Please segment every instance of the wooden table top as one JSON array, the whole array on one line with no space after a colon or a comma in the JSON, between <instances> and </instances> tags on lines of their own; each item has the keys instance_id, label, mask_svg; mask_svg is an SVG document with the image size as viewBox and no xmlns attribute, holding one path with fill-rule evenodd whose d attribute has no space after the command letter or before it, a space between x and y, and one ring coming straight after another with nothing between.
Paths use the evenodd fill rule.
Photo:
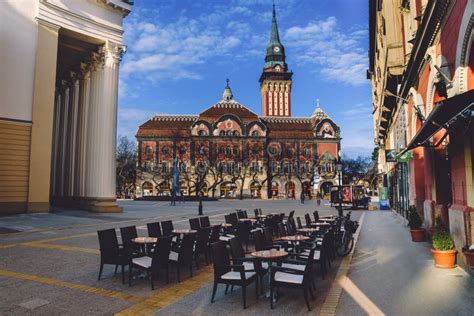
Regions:
<instances>
[{"instance_id":1,"label":"wooden table top","mask_svg":"<svg viewBox=\"0 0 474 316\"><path fill-rule=\"evenodd\" d=\"M303 241L308 240L311 238L307 236L297 235L293 235L295 236L283 236L279 239L286 241Z\"/></svg>"},{"instance_id":2,"label":"wooden table top","mask_svg":"<svg viewBox=\"0 0 474 316\"><path fill-rule=\"evenodd\" d=\"M316 223L312 223L309 225L314 226L328 226L332 225L330 223L322 222L318 222Z\"/></svg>"},{"instance_id":3,"label":"wooden table top","mask_svg":"<svg viewBox=\"0 0 474 316\"><path fill-rule=\"evenodd\" d=\"M256 251L251 253L251 256L262 259L275 259L284 257L288 256L288 252L281 250L272 249L270 250Z\"/></svg>"},{"instance_id":4,"label":"wooden table top","mask_svg":"<svg viewBox=\"0 0 474 316\"><path fill-rule=\"evenodd\" d=\"M305 233L319 231L319 228L301 228L296 230L299 232L303 232Z\"/></svg>"},{"instance_id":5,"label":"wooden table top","mask_svg":"<svg viewBox=\"0 0 474 316\"><path fill-rule=\"evenodd\" d=\"M232 224L228 223L224 223L223 222L222 227L232 227Z\"/></svg>"},{"instance_id":6,"label":"wooden table top","mask_svg":"<svg viewBox=\"0 0 474 316\"><path fill-rule=\"evenodd\" d=\"M137 237L132 239L132 242L143 244L152 243L156 243L158 240L158 238L152 237Z\"/></svg>"},{"instance_id":7,"label":"wooden table top","mask_svg":"<svg viewBox=\"0 0 474 316\"><path fill-rule=\"evenodd\" d=\"M173 233L178 234L193 234L197 233L197 230L185 229L177 229L173 230Z\"/></svg>"}]
</instances>

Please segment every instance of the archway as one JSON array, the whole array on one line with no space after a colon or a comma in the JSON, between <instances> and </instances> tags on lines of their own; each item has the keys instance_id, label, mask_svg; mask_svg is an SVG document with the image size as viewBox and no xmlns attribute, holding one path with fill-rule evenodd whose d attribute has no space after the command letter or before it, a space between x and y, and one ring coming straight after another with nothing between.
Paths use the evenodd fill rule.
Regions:
<instances>
[{"instance_id":1,"label":"archway","mask_svg":"<svg viewBox=\"0 0 474 316\"><path fill-rule=\"evenodd\" d=\"M306 199L312 199L313 192L312 187L310 181L304 181L302 184L302 189L304 193Z\"/></svg>"},{"instance_id":2,"label":"archway","mask_svg":"<svg viewBox=\"0 0 474 316\"><path fill-rule=\"evenodd\" d=\"M142 188L143 196L153 196L153 185L152 183L147 181L142 184Z\"/></svg>"},{"instance_id":3,"label":"archway","mask_svg":"<svg viewBox=\"0 0 474 316\"><path fill-rule=\"evenodd\" d=\"M161 196L171 196L170 185L168 181L164 181L160 183L158 187L160 197Z\"/></svg>"},{"instance_id":4,"label":"archway","mask_svg":"<svg viewBox=\"0 0 474 316\"><path fill-rule=\"evenodd\" d=\"M250 192L251 198L256 199L260 199L261 197L261 187L262 187L260 183L256 181L255 181L250 184Z\"/></svg>"},{"instance_id":5,"label":"archway","mask_svg":"<svg viewBox=\"0 0 474 316\"><path fill-rule=\"evenodd\" d=\"M329 199L330 195L330 187L334 184L331 182L326 181L328 182L323 182L320 187L320 192L324 199Z\"/></svg>"},{"instance_id":6,"label":"archway","mask_svg":"<svg viewBox=\"0 0 474 316\"><path fill-rule=\"evenodd\" d=\"M229 182L223 182L220 186L220 197L223 198L236 198L237 196L237 185L233 182Z\"/></svg>"},{"instance_id":7,"label":"archway","mask_svg":"<svg viewBox=\"0 0 474 316\"><path fill-rule=\"evenodd\" d=\"M294 182L292 181L288 181L285 186L286 196L286 198L291 199L295 199L296 197L296 187Z\"/></svg>"},{"instance_id":8,"label":"archway","mask_svg":"<svg viewBox=\"0 0 474 316\"><path fill-rule=\"evenodd\" d=\"M271 186L271 196L274 200L274 198L279 198L280 191L280 187L278 182L274 181L272 181Z\"/></svg>"}]
</instances>

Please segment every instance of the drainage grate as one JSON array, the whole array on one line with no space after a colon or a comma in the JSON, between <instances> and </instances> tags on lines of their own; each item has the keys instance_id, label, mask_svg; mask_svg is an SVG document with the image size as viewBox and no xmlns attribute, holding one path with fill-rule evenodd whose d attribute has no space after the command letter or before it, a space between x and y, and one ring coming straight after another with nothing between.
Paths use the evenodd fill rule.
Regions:
<instances>
[{"instance_id":1,"label":"drainage grate","mask_svg":"<svg viewBox=\"0 0 474 316\"><path fill-rule=\"evenodd\" d=\"M14 233L21 232L21 230L18 230L4 227L0 227L0 234L5 234Z\"/></svg>"}]
</instances>

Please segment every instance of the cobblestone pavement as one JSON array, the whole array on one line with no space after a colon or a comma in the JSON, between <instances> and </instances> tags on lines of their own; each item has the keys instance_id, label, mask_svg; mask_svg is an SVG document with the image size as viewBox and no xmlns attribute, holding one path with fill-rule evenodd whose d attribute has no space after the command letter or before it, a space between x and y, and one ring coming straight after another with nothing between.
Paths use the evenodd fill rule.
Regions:
<instances>
[{"instance_id":1,"label":"cobblestone pavement","mask_svg":"<svg viewBox=\"0 0 474 316\"><path fill-rule=\"evenodd\" d=\"M114 276L113 266L105 267L102 281L97 281L99 259L97 230L113 227L117 228L136 224L140 236L146 236L146 222L171 219L177 228L188 227L188 218L197 216L197 202L188 202L172 207L167 202L152 202L120 201L120 205L125 208L122 214L94 214L81 211L57 211L53 213L0 217L0 232L17 231L16 233L0 234L0 315L57 315L61 314L76 315L109 315L117 313L124 315L149 314L216 314L221 313L242 314L241 293L237 288L225 297L222 287L218 292L215 304L210 304L210 285L213 278L211 266L201 266L193 278L186 276L181 283L177 283L175 273L171 272L169 285L159 279L156 290L151 292L149 280L134 280L132 287L122 284L119 274ZM316 204L313 200L302 204L298 201L223 200L215 202L204 202L204 214L210 216L211 223L223 223L225 214L238 208L250 210L260 207L265 213L296 210L296 216L301 216L316 209ZM274 310L270 311L269 300L261 297L256 301L252 285L248 294L248 310L244 313L257 314L307 314L301 294L294 291L284 291ZM325 281L318 276L317 288L312 305L314 314L323 302L335 276L339 262L335 261ZM318 208L321 214L336 213L326 204ZM357 218L362 212L354 212Z\"/></svg>"}]
</instances>

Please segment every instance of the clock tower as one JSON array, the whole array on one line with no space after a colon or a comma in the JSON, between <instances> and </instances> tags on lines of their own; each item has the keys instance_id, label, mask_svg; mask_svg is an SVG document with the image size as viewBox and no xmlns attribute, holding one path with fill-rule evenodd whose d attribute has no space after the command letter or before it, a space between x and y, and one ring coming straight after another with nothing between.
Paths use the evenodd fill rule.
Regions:
<instances>
[{"instance_id":1,"label":"clock tower","mask_svg":"<svg viewBox=\"0 0 474 316\"><path fill-rule=\"evenodd\" d=\"M266 50L265 65L261 76L259 80L262 99L262 116L274 116L291 117L291 78L293 73L288 71L288 67L285 61L285 49L280 41L277 24L275 9L275 5L273 5L273 9L272 26L270 40L267 46Z\"/></svg>"}]
</instances>

